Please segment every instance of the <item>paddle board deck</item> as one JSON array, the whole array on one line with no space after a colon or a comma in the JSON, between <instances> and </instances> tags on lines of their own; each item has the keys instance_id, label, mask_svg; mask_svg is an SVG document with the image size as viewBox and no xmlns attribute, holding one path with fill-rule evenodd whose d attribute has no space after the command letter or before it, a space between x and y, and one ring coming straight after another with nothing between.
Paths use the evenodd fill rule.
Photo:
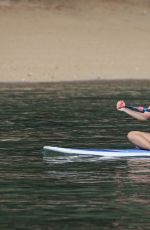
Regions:
<instances>
[{"instance_id":1,"label":"paddle board deck","mask_svg":"<svg viewBox=\"0 0 150 230\"><path fill-rule=\"evenodd\" d=\"M44 146L43 148L44 150L48 150L61 153L73 154L86 155L100 156L105 157L139 157L150 157L150 150L131 149L94 149L82 149L66 148L58 147L48 146Z\"/></svg>"}]
</instances>

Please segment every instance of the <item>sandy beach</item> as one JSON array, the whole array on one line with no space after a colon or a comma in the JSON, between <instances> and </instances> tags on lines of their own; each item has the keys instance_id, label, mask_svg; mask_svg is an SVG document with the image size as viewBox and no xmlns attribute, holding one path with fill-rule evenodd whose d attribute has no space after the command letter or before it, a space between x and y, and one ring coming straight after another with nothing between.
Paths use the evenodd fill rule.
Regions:
<instances>
[{"instance_id":1,"label":"sandy beach","mask_svg":"<svg viewBox=\"0 0 150 230\"><path fill-rule=\"evenodd\" d=\"M150 3L144 0L116 1L81 0L81 1L66 0L58 1L19 1L15 2L7 1L0 1L0 82L41 82L87 80L116 79L150 79Z\"/></svg>"}]
</instances>

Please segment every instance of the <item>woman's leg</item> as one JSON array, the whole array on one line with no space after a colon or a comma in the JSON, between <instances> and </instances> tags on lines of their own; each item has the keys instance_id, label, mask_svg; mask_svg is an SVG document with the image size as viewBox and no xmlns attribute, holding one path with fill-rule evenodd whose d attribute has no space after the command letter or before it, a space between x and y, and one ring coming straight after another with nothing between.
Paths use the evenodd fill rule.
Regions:
<instances>
[{"instance_id":1,"label":"woman's leg","mask_svg":"<svg viewBox=\"0 0 150 230\"><path fill-rule=\"evenodd\" d=\"M135 145L136 146L142 149L145 149L150 150L150 133L148 133L137 131L132 131L128 133L128 137L129 141Z\"/></svg>"}]
</instances>

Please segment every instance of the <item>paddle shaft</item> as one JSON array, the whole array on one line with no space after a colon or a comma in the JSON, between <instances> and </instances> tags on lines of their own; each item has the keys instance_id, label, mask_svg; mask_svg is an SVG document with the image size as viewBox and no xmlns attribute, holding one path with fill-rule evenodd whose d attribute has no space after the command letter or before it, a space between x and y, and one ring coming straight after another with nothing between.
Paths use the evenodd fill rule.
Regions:
<instances>
[{"instance_id":1,"label":"paddle shaft","mask_svg":"<svg viewBox=\"0 0 150 230\"><path fill-rule=\"evenodd\" d=\"M126 105L125 107L130 109L136 111L143 113L146 112L150 112L150 109L149 108L145 108L142 106L138 106Z\"/></svg>"}]
</instances>

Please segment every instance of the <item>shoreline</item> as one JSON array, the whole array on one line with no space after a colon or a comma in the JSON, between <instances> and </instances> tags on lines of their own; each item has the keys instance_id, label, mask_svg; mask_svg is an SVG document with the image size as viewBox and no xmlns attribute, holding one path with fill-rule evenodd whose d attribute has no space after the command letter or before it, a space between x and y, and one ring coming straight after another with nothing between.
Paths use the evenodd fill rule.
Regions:
<instances>
[{"instance_id":1,"label":"shoreline","mask_svg":"<svg viewBox=\"0 0 150 230\"><path fill-rule=\"evenodd\" d=\"M150 57L150 45L149 41L150 31L149 23L150 19L150 7L145 5L141 6L134 4L133 6L127 1L126 3L116 2L112 0L106 3L103 1L91 3L89 0L87 5L83 4L76 5L73 1L69 1L71 5L64 1L65 5L60 7L58 3L54 6L36 7L32 4L28 7L24 5L18 5L6 7L0 7L0 26L1 30L0 45L1 54L0 57L0 82L48 82L92 81L110 80L150 79L150 67L149 63Z\"/></svg>"},{"instance_id":2,"label":"shoreline","mask_svg":"<svg viewBox=\"0 0 150 230\"><path fill-rule=\"evenodd\" d=\"M121 78L117 79L118 78L114 79L109 79L93 80L79 80L71 81L73 80L67 81L69 80L63 81L46 81L28 81L24 82L20 81L0 81L0 88L1 88L5 85L12 85L10 86L17 85L23 85L21 86L28 85L48 85L55 84L53 85L65 84L77 84L96 83L100 84L103 83L111 83L113 84L117 82L120 83L127 83L131 82L133 83L137 83L144 82L142 83L148 82L149 84L150 80L150 79L129 79Z\"/></svg>"}]
</instances>

